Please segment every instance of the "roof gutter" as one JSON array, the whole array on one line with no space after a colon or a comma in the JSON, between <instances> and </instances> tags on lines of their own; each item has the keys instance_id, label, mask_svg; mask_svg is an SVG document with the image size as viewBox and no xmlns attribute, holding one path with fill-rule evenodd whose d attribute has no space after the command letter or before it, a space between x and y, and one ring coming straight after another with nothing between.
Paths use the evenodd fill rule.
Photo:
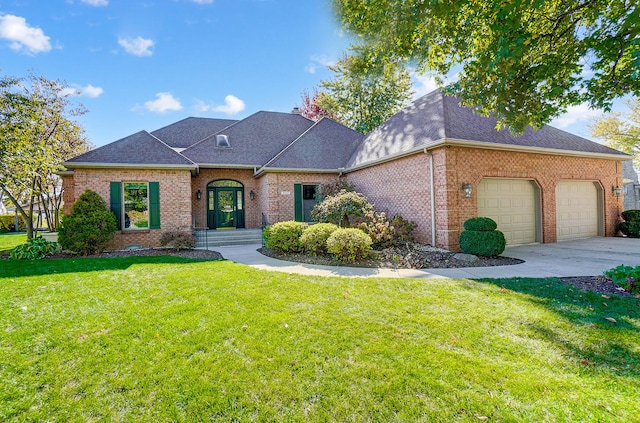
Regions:
<instances>
[{"instance_id":1,"label":"roof gutter","mask_svg":"<svg viewBox=\"0 0 640 423\"><path fill-rule=\"evenodd\" d=\"M197 170L198 166L196 164L190 165L160 164L136 164L122 163L118 164L112 163L102 163L80 162L66 162L62 165L70 169L82 168L87 168L104 169L108 168L115 169L129 169L160 170Z\"/></svg>"},{"instance_id":2,"label":"roof gutter","mask_svg":"<svg viewBox=\"0 0 640 423\"><path fill-rule=\"evenodd\" d=\"M305 173L328 174L333 174L340 175L344 168L336 169L329 169L295 168L269 168L261 167L256 173L255 171L253 177L258 177L265 173Z\"/></svg>"}]
</instances>

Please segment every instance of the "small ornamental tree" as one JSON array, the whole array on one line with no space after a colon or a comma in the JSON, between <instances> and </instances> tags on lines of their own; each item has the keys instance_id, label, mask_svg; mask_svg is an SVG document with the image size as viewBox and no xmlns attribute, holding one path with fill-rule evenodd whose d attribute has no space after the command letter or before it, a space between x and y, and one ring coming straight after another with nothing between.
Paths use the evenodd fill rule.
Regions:
<instances>
[{"instance_id":1,"label":"small ornamental tree","mask_svg":"<svg viewBox=\"0 0 640 423\"><path fill-rule=\"evenodd\" d=\"M103 250L107 242L113 238L117 228L116 218L109 210L104 200L95 191L87 190L79 196L72 208L70 214L63 216L58 238L59 244L65 249L85 255L93 254Z\"/></svg>"},{"instance_id":2,"label":"small ornamental tree","mask_svg":"<svg viewBox=\"0 0 640 423\"><path fill-rule=\"evenodd\" d=\"M351 227L351 223L350 219L363 217L374 208L363 194L341 190L338 194L326 197L323 201L315 206L311 215L313 220L320 223L333 223L338 225L343 228Z\"/></svg>"}]
</instances>

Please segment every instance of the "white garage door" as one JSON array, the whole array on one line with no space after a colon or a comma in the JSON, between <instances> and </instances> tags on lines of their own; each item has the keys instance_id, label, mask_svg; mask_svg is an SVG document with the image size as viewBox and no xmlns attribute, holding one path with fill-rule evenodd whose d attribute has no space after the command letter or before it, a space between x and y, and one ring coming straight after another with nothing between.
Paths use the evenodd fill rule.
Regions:
<instances>
[{"instance_id":1,"label":"white garage door","mask_svg":"<svg viewBox=\"0 0 640 423\"><path fill-rule=\"evenodd\" d=\"M517 179L494 179L484 178L478 186L478 216L491 218L497 222L499 230L504 233L508 245L526 244L536 242L536 216L535 189L532 181Z\"/></svg>"},{"instance_id":2,"label":"white garage door","mask_svg":"<svg viewBox=\"0 0 640 423\"><path fill-rule=\"evenodd\" d=\"M558 241L580 238L592 237L598 235L598 198L595 183L588 181L567 181L559 181L556 190L556 205L557 237Z\"/></svg>"}]
</instances>

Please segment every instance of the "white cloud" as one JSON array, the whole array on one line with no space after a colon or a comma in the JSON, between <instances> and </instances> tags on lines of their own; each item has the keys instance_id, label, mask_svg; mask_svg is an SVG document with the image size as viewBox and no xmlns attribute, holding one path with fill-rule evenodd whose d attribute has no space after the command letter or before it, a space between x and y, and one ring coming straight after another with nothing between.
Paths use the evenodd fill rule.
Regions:
<instances>
[{"instance_id":1,"label":"white cloud","mask_svg":"<svg viewBox=\"0 0 640 423\"><path fill-rule=\"evenodd\" d=\"M139 36L136 38L118 38L118 44L125 49L125 51L131 54L142 57L145 56L151 56L152 54L151 48L154 46L154 41L150 39L145 39Z\"/></svg>"},{"instance_id":2,"label":"white cloud","mask_svg":"<svg viewBox=\"0 0 640 423\"><path fill-rule=\"evenodd\" d=\"M99 6L107 6L108 4L108 0L80 0L84 3L89 5L98 7Z\"/></svg>"},{"instance_id":3,"label":"white cloud","mask_svg":"<svg viewBox=\"0 0 640 423\"><path fill-rule=\"evenodd\" d=\"M148 101L144 103L144 107L149 111L157 113L164 113L168 111L177 111L182 109L182 105L178 99L174 98L172 94L167 92L157 93L156 95L157 99L153 101Z\"/></svg>"},{"instance_id":4,"label":"white cloud","mask_svg":"<svg viewBox=\"0 0 640 423\"><path fill-rule=\"evenodd\" d=\"M91 98L96 98L100 96L104 91L101 87L95 87L90 84L84 87L79 86L75 84L70 87L68 87L61 91L61 94L67 96L81 96Z\"/></svg>"},{"instance_id":5,"label":"white cloud","mask_svg":"<svg viewBox=\"0 0 640 423\"><path fill-rule=\"evenodd\" d=\"M584 103L577 106L572 106L568 108L566 113L554 119L550 124L555 127L562 129L574 124L579 123L583 124L587 123L591 120L600 116L603 111L596 109L591 109L587 103Z\"/></svg>"},{"instance_id":6,"label":"white cloud","mask_svg":"<svg viewBox=\"0 0 640 423\"><path fill-rule=\"evenodd\" d=\"M244 110L245 108L245 102L238 98L233 95L227 95L225 98L225 105L221 105L210 108L214 112L224 113L228 115L234 115Z\"/></svg>"},{"instance_id":7,"label":"white cloud","mask_svg":"<svg viewBox=\"0 0 640 423\"><path fill-rule=\"evenodd\" d=\"M421 97L437 89L438 85L434 78L426 75L421 75L414 72L409 72L412 80L412 87L414 91L414 99Z\"/></svg>"},{"instance_id":8,"label":"white cloud","mask_svg":"<svg viewBox=\"0 0 640 423\"><path fill-rule=\"evenodd\" d=\"M334 66L337 62L336 60L332 60L326 55L313 55L310 59L311 63L310 63L305 67L305 71L311 74L315 74L317 70L318 65L323 66L321 67L325 68L329 66Z\"/></svg>"},{"instance_id":9,"label":"white cloud","mask_svg":"<svg viewBox=\"0 0 640 423\"><path fill-rule=\"evenodd\" d=\"M11 49L18 52L25 51L29 54L34 54L42 52L47 52L51 50L50 37L44 35L42 29L29 26L26 22L26 18L8 14L0 17L0 38L9 40Z\"/></svg>"}]
</instances>

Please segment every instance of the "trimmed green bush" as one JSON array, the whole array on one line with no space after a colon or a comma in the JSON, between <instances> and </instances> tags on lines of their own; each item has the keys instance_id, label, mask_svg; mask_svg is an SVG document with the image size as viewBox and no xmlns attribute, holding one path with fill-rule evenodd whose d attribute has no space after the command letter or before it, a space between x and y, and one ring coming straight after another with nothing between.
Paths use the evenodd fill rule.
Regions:
<instances>
[{"instance_id":1,"label":"trimmed green bush","mask_svg":"<svg viewBox=\"0 0 640 423\"><path fill-rule=\"evenodd\" d=\"M337 230L339 226L329 223L319 223L307 227L300 238L300 242L305 252L312 255L323 255L327 253L327 240L333 232Z\"/></svg>"},{"instance_id":2,"label":"trimmed green bush","mask_svg":"<svg viewBox=\"0 0 640 423\"><path fill-rule=\"evenodd\" d=\"M640 210L634 209L630 210L627 210L621 213L623 219L628 222L635 222L640 221Z\"/></svg>"},{"instance_id":3,"label":"trimmed green bush","mask_svg":"<svg viewBox=\"0 0 640 423\"><path fill-rule=\"evenodd\" d=\"M26 243L16 247L10 252L10 259L26 260L41 259L47 256L50 256L54 254L58 251L59 247L58 243L54 242L50 242L43 238L34 238L26 242Z\"/></svg>"},{"instance_id":4,"label":"trimmed green bush","mask_svg":"<svg viewBox=\"0 0 640 423\"><path fill-rule=\"evenodd\" d=\"M308 225L302 222L290 221L283 222L279 222L269 226L265 232L265 243L266 247L281 252L297 252L301 251L301 247L300 238Z\"/></svg>"},{"instance_id":5,"label":"trimmed green bush","mask_svg":"<svg viewBox=\"0 0 640 423\"><path fill-rule=\"evenodd\" d=\"M493 219L485 217L476 217L468 219L464 223L464 229L471 231L493 231L497 229L497 223Z\"/></svg>"},{"instance_id":6,"label":"trimmed green bush","mask_svg":"<svg viewBox=\"0 0 640 423\"><path fill-rule=\"evenodd\" d=\"M15 227L15 215L2 215L0 218L0 232L16 232L14 231L22 232L26 231L26 223L22 215L18 215L18 228Z\"/></svg>"},{"instance_id":7,"label":"trimmed green bush","mask_svg":"<svg viewBox=\"0 0 640 423\"><path fill-rule=\"evenodd\" d=\"M351 263L365 259L369 257L371 253L371 248L372 242L371 237L359 229L351 228L341 228L333 232L327 240L327 251L337 259L343 262L347 262Z\"/></svg>"},{"instance_id":8,"label":"trimmed green bush","mask_svg":"<svg viewBox=\"0 0 640 423\"><path fill-rule=\"evenodd\" d=\"M464 253L487 257L499 256L504 250L506 246L506 240L503 233L495 229L497 226L496 222L489 218L483 217L467 219L464 224L465 230L460 234L459 241L460 247ZM478 229L469 229L467 228L480 228Z\"/></svg>"},{"instance_id":9,"label":"trimmed green bush","mask_svg":"<svg viewBox=\"0 0 640 423\"><path fill-rule=\"evenodd\" d=\"M84 255L94 254L103 250L107 242L113 238L117 228L115 215L109 211L105 202L95 191L87 190L81 194L73 205L70 214L63 216L58 237L58 241L63 248Z\"/></svg>"}]
</instances>

